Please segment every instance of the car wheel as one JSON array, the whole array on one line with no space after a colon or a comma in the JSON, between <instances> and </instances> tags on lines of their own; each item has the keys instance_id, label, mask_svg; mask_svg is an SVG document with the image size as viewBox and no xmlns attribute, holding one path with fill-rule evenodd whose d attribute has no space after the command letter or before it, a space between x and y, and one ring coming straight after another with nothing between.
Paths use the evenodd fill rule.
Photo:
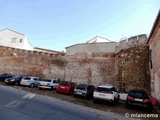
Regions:
<instances>
[{"instance_id":1,"label":"car wheel","mask_svg":"<svg viewBox=\"0 0 160 120\"><path fill-rule=\"evenodd\" d=\"M98 102L97 101L94 97L93 102L94 103Z\"/></svg>"},{"instance_id":2,"label":"car wheel","mask_svg":"<svg viewBox=\"0 0 160 120\"><path fill-rule=\"evenodd\" d=\"M119 101L120 96L118 95L116 102L120 102Z\"/></svg>"},{"instance_id":3,"label":"car wheel","mask_svg":"<svg viewBox=\"0 0 160 120\"><path fill-rule=\"evenodd\" d=\"M73 96L74 97L76 98L77 97L74 93Z\"/></svg>"},{"instance_id":4,"label":"car wheel","mask_svg":"<svg viewBox=\"0 0 160 120\"><path fill-rule=\"evenodd\" d=\"M53 85L50 90L52 91L53 89Z\"/></svg>"},{"instance_id":5,"label":"car wheel","mask_svg":"<svg viewBox=\"0 0 160 120\"><path fill-rule=\"evenodd\" d=\"M15 82L15 85L18 86L20 84L17 82Z\"/></svg>"},{"instance_id":6,"label":"car wheel","mask_svg":"<svg viewBox=\"0 0 160 120\"><path fill-rule=\"evenodd\" d=\"M129 103L128 105L127 100L125 105L127 109L128 107L129 109Z\"/></svg>"},{"instance_id":7,"label":"car wheel","mask_svg":"<svg viewBox=\"0 0 160 120\"><path fill-rule=\"evenodd\" d=\"M69 94L72 95L73 93L72 89Z\"/></svg>"},{"instance_id":8,"label":"car wheel","mask_svg":"<svg viewBox=\"0 0 160 120\"><path fill-rule=\"evenodd\" d=\"M147 107L147 111L150 112L152 112L152 106L151 105Z\"/></svg>"},{"instance_id":9,"label":"car wheel","mask_svg":"<svg viewBox=\"0 0 160 120\"><path fill-rule=\"evenodd\" d=\"M34 86L33 82L30 86L32 89Z\"/></svg>"},{"instance_id":10,"label":"car wheel","mask_svg":"<svg viewBox=\"0 0 160 120\"><path fill-rule=\"evenodd\" d=\"M148 112L152 112L152 108L150 106L148 109L147 107Z\"/></svg>"},{"instance_id":11,"label":"car wheel","mask_svg":"<svg viewBox=\"0 0 160 120\"><path fill-rule=\"evenodd\" d=\"M115 98L112 102L112 106L115 106L116 101Z\"/></svg>"},{"instance_id":12,"label":"car wheel","mask_svg":"<svg viewBox=\"0 0 160 120\"><path fill-rule=\"evenodd\" d=\"M90 95L87 95L86 98L87 100L91 99Z\"/></svg>"}]
</instances>

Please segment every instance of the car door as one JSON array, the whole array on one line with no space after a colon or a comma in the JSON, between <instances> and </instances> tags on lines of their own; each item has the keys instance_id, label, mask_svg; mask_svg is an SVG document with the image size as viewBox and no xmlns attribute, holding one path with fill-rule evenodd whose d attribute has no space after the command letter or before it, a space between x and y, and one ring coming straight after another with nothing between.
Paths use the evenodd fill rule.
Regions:
<instances>
[{"instance_id":1,"label":"car door","mask_svg":"<svg viewBox=\"0 0 160 120\"><path fill-rule=\"evenodd\" d=\"M114 87L111 89L114 95L114 96L116 99L117 100L119 96L118 92Z\"/></svg>"},{"instance_id":2,"label":"car door","mask_svg":"<svg viewBox=\"0 0 160 120\"><path fill-rule=\"evenodd\" d=\"M34 85L37 86L38 86L39 79L37 78L33 78L34 82Z\"/></svg>"},{"instance_id":3,"label":"car door","mask_svg":"<svg viewBox=\"0 0 160 120\"><path fill-rule=\"evenodd\" d=\"M58 84L56 80L52 80L51 85L52 83L53 88L57 88Z\"/></svg>"}]
</instances>

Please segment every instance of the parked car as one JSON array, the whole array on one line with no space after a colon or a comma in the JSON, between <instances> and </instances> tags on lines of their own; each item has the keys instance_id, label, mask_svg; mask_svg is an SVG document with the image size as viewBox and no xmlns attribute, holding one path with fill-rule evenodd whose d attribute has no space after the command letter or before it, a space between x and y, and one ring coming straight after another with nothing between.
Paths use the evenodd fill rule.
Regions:
<instances>
[{"instance_id":1,"label":"parked car","mask_svg":"<svg viewBox=\"0 0 160 120\"><path fill-rule=\"evenodd\" d=\"M20 85L20 82L23 77L24 76L15 76L11 78L6 78L5 81L6 84L15 85Z\"/></svg>"},{"instance_id":2,"label":"parked car","mask_svg":"<svg viewBox=\"0 0 160 120\"><path fill-rule=\"evenodd\" d=\"M150 99L148 94L143 90L131 90L128 94L126 101L126 106L127 108L131 106L141 106L147 108L147 110L151 112L152 110L152 104L151 99Z\"/></svg>"},{"instance_id":3,"label":"parked car","mask_svg":"<svg viewBox=\"0 0 160 120\"><path fill-rule=\"evenodd\" d=\"M56 92L69 94L73 94L73 91L76 85L74 82L65 81L61 81L57 87L56 90Z\"/></svg>"},{"instance_id":4,"label":"parked car","mask_svg":"<svg viewBox=\"0 0 160 120\"><path fill-rule=\"evenodd\" d=\"M25 76L25 78L24 76L20 82L21 85L27 86L31 87L38 86L38 83L40 78L39 77L29 76Z\"/></svg>"},{"instance_id":5,"label":"parked car","mask_svg":"<svg viewBox=\"0 0 160 120\"><path fill-rule=\"evenodd\" d=\"M116 105L115 104L119 99L119 94L117 90L111 85L102 85L98 86L94 92L93 96L94 98L95 99L92 101L96 102L98 100L108 101L112 103L112 105Z\"/></svg>"},{"instance_id":6,"label":"parked car","mask_svg":"<svg viewBox=\"0 0 160 120\"><path fill-rule=\"evenodd\" d=\"M95 89L96 88L92 85L84 84L80 84L76 86L74 90L73 94L76 98L76 96L80 96L84 97L88 99L93 97L93 93Z\"/></svg>"},{"instance_id":7,"label":"parked car","mask_svg":"<svg viewBox=\"0 0 160 120\"><path fill-rule=\"evenodd\" d=\"M38 88L41 89L52 89L50 90L55 89L56 89L59 83L57 80L53 79L45 78L47 79L41 79L38 84Z\"/></svg>"},{"instance_id":8,"label":"parked car","mask_svg":"<svg viewBox=\"0 0 160 120\"><path fill-rule=\"evenodd\" d=\"M0 81L4 82L6 78L12 78L14 75L6 73L1 73L0 76Z\"/></svg>"}]
</instances>

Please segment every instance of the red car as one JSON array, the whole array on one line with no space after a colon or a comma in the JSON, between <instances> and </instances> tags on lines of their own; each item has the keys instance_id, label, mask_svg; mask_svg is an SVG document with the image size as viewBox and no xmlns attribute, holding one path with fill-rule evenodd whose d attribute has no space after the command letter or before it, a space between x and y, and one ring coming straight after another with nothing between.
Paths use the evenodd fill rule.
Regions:
<instances>
[{"instance_id":1,"label":"red car","mask_svg":"<svg viewBox=\"0 0 160 120\"><path fill-rule=\"evenodd\" d=\"M69 94L73 94L74 89L76 85L74 82L65 81L61 81L57 87L56 90L56 92Z\"/></svg>"}]
</instances>

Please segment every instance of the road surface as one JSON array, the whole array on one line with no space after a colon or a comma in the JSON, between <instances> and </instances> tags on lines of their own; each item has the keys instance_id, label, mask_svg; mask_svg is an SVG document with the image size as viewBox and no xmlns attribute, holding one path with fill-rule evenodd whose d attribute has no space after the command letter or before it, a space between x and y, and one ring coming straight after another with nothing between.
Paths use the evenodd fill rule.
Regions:
<instances>
[{"instance_id":1,"label":"road surface","mask_svg":"<svg viewBox=\"0 0 160 120\"><path fill-rule=\"evenodd\" d=\"M54 98L42 95L39 95L22 90L7 86L1 86L0 84L0 120L106 120L123 119L121 120L128 119L123 116L118 115L114 113L106 112L78 105L67 102Z\"/></svg>"}]
</instances>

